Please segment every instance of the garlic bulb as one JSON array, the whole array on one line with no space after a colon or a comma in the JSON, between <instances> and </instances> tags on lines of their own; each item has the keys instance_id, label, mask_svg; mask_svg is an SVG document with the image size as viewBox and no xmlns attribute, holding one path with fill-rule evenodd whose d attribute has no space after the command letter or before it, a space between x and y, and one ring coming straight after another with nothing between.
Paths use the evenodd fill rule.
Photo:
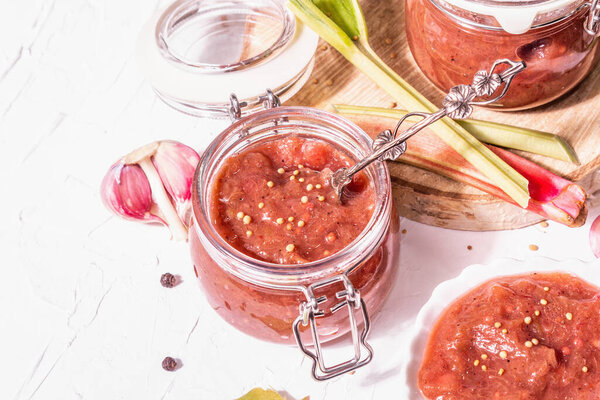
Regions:
<instances>
[{"instance_id":1,"label":"garlic bulb","mask_svg":"<svg viewBox=\"0 0 600 400\"><path fill-rule=\"evenodd\" d=\"M128 154L112 165L103 180L100 188L102 200L109 210L124 218L149 223L162 223L170 228L173 238L177 240L186 240L191 211L191 185L200 156L191 148L181 143L173 141L157 141L144 146Z\"/></svg>"}]
</instances>

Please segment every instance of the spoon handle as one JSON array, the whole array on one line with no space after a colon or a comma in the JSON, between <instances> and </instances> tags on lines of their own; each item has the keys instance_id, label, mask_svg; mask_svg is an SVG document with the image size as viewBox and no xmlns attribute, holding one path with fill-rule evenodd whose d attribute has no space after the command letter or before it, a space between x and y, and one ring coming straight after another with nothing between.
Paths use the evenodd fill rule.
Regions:
<instances>
[{"instance_id":1,"label":"spoon handle","mask_svg":"<svg viewBox=\"0 0 600 400\"><path fill-rule=\"evenodd\" d=\"M373 153L349 168L341 168L334 173L331 180L331 184L340 199L344 188L351 180L352 176L360 171L376 160L394 160L403 154L406 150L406 140L426 127L447 116L453 119L466 119L473 113L473 106L487 105L495 102L504 97L515 75L522 71L526 66L524 62L517 62L505 59L495 61L489 72L484 70L476 72L472 85L462 85L454 86L444 98L442 108L433 113L413 112L406 115L398 122L393 132L386 130L380 133L374 140L372 147ZM400 126L408 117L420 116L422 119L399 134ZM509 65L506 69L499 73L493 73L499 65ZM496 92L504 84L501 92L493 98L487 98ZM476 98L485 98L477 102Z\"/></svg>"}]
</instances>

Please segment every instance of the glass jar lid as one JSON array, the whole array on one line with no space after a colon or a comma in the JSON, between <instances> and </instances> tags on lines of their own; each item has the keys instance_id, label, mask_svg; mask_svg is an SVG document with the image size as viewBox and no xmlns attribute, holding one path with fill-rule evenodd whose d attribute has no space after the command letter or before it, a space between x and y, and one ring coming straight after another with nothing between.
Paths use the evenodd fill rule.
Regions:
<instances>
[{"instance_id":1,"label":"glass jar lid","mask_svg":"<svg viewBox=\"0 0 600 400\"><path fill-rule=\"evenodd\" d=\"M241 102L248 103L243 109L244 115L261 107L260 97L268 87L283 100L292 96L306 81L312 70L313 58L318 42L318 36L302 25L284 5L283 0L177 0L159 12L145 25L138 39L136 57L140 69L161 99L178 110L197 116L227 117L230 106L229 98L233 92Z\"/></svg>"},{"instance_id":2,"label":"glass jar lid","mask_svg":"<svg viewBox=\"0 0 600 400\"><path fill-rule=\"evenodd\" d=\"M456 16L472 24L482 27L494 29L500 29L512 34L522 34L531 29L551 24L560 20L585 4L585 0L438 0L431 0L437 5L451 11Z\"/></svg>"}]
</instances>

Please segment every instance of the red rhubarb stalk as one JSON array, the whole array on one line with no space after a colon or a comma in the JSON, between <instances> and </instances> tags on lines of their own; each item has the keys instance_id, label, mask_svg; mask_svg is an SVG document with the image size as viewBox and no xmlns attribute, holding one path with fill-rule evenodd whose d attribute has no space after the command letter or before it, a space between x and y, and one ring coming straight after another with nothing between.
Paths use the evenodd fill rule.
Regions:
<instances>
[{"instance_id":1,"label":"red rhubarb stalk","mask_svg":"<svg viewBox=\"0 0 600 400\"><path fill-rule=\"evenodd\" d=\"M586 193L580 186L551 172L528 160L506 150L493 146L486 146L529 181L528 186L531 198L526 209L549 219L571 227L582 226L587 216L587 209L585 205ZM439 140L428 130L424 130L407 141L407 152L396 160L398 161L432 171L449 178L472 186L501 199L511 203L517 205L508 195L495 185L449 146ZM383 130L393 128L396 121L389 118L353 115L349 118L355 122L373 138Z\"/></svg>"}]
</instances>

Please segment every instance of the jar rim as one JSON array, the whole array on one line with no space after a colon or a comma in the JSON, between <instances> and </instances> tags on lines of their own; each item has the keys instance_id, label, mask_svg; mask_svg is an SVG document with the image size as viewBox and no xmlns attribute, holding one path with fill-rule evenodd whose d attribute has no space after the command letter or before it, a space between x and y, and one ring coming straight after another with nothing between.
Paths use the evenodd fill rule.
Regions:
<instances>
[{"instance_id":1,"label":"jar rim","mask_svg":"<svg viewBox=\"0 0 600 400\"><path fill-rule=\"evenodd\" d=\"M242 279L259 285L276 287L308 284L317 280L340 273L347 273L362 262L382 242L390 222L392 201L390 175L384 162L375 162L365 170L371 177L376 190L376 199L373 214L366 227L350 244L338 252L319 260L303 264L278 264L256 259L237 250L223 239L211 222L207 201L208 189L213 174L218 171L222 160L232 153L235 146L245 141L249 148L248 137L251 133L238 135L268 121L274 122L271 130L282 130L287 126L296 126L296 121L318 121L335 126L339 133L347 135L358 147L343 147L337 140L335 144L355 158L363 157L371 150L371 139L360 127L340 116L329 112L308 107L291 106L274 108L257 112L235 122L216 137L202 155L192 185L192 216L200 241L212 258L220 258L228 265L217 261L218 265Z\"/></svg>"},{"instance_id":2,"label":"jar rim","mask_svg":"<svg viewBox=\"0 0 600 400\"><path fill-rule=\"evenodd\" d=\"M495 31L505 31L511 34L522 34L528 31L560 23L587 6L586 0L429 0L432 4L446 14L460 22L477 28ZM479 16L493 17L495 24L482 22Z\"/></svg>"}]
</instances>

